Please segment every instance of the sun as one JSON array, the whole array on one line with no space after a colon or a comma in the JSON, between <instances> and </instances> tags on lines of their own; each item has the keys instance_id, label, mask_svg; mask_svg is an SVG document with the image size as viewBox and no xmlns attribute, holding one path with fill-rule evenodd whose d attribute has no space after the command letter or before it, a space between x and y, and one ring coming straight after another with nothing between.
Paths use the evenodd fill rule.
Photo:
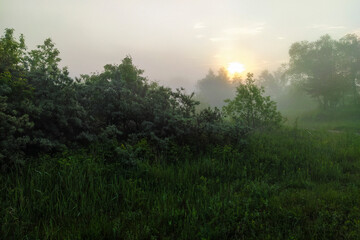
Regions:
<instances>
[{"instance_id":1,"label":"sun","mask_svg":"<svg viewBox=\"0 0 360 240\"><path fill-rule=\"evenodd\" d=\"M245 72L245 68L244 64L242 64L238 62L231 62L228 64L227 71L228 71L230 75L235 75L237 73L239 74L243 72L244 70Z\"/></svg>"}]
</instances>

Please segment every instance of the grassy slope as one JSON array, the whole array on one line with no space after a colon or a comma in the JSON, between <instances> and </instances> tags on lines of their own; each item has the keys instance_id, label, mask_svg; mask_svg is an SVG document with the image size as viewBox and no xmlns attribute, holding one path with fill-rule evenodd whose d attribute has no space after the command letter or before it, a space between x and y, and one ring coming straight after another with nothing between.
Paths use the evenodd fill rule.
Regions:
<instances>
[{"instance_id":1,"label":"grassy slope","mask_svg":"<svg viewBox=\"0 0 360 240\"><path fill-rule=\"evenodd\" d=\"M84 152L66 154L57 157L40 159L22 169L0 177L1 188L1 235L5 239L19 239L28 237L30 239L92 239L106 238L131 239L358 239L360 230L360 136L343 133L339 134L291 129L282 129L274 132L257 134L251 137L247 146L239 151L230 146L218 147L204 156L191 157L184 162L173 164L166 163L159 158L143 161L135 168L125 170L116 164L104 164L102 159Z\"/></svg>"}]
</instances>

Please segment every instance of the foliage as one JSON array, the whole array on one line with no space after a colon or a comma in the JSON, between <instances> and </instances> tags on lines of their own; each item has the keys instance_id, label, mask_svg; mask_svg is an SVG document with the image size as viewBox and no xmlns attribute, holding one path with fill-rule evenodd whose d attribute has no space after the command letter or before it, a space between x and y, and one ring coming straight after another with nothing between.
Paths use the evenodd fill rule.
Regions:
<instances>
[{"instance_id":1,"label":"foliage","mask_svg":"<svg viewBox=\"0 0 360 240\"><path fill-rule=\"evenodd\" d=\"M1 115L2 129L0 141L2 148L0 157L2 169L20 159L22 155L35 155L46 152L52 153L81 146L103 142L133 143L145 138L154 146L165 151L172 142L183 144L190 144L195 127L195 106L199 103L193 99L193 94L187 95L183 89L174 90L150 82L142 75L144 71L134 66L131 57L125 57L120 65L106 65L103 72L90 75L84 75L79 79L74 80L70 78L67 68L59 68L60 58L59 53L51 39L47 39L34 50L27 52L23 36L17 41L13 35L13 30L7 29L4 36L0 40L0 52L1 56L0 71Z\"/></svg>"},{"instance_id":2,"label":"foliage","mask_svg":"<svg viewBox=\"0 0 360 240\"><path fill-rule=\"evenodd\" d=\"M265 94L272 97L273 99L278 100L278 99L283 93L290 81L288 78L287 71L287 66L283 64L280 68L275 71L275 72L271 73L267 70L262 71L257 80L256 83L261 86L264 87Z\"/></svg>"},{"instance_id":3,"label":"foliage","mask_svg":"<svg viewBox=\"0 0 360 240\"><path fill-rule=\"evenodd\" d=\"M197 99L203 104L199 107L205 108L206 104L211 107L216 107L220 108L225 105L224 102L225 99L232 98L235 96L235 86L242 80L239 78L231 79L227 72L225 68L221 68L216 75L212 70L209 70L208 74L202 79L197 82L197 86L196 95Z\"/></svg>"},{"instance_id":4,"label":"foliage","mask_svg":"<svg viewBox=\"0 0 360 240\"><path fill-rule=\"evenodd\" d=\"M30 116L35 125L32 133L34 140L31 146L32 150L37 149L41 151L51 151L64 149L70 142L74 144L84 128L83 124L86 114L83 107L78 102L74 85L76 84L70 77L66 68L60 69L58 65L60 61L59 53L51 39L46 39L43 44L38 46L36 50L29 51L29 55L26 59L29 65L28 74L28 78L29 82L34 89L34 99L33 97L34 110Z\"/></svg>"},{"instance_id":5,"label":"foliage","mask_svg":"<svg viewBox=\"0 0 360 240\"><path fill-rule=\"evenodd\" d=\"M186 95L183 89L172 90L154 83L148 83L146 78L142 77L143 70L140 70L133 65L131 57L126 57L120 65L106 65L103 73L82 77L85 83L80 86L80 101L93 121L89 123L90 127L89 131L96 135L100 134L111 125L117 132L116 139L120 141L131 139L136 139L147 138L161 147L163 139L183 141L190 129L191 120L195 113L195 105L198 103L192 99L193 95Z\"/></svg>"},{"instance_id":6,"label":"foliage","mask_svg":"<svg viewBox=\"0 0 360 240\"><path fill-rule=\"evenodd\" d=\"M312 97L316 98L325 109L329 108L333 108L339 105L340 100L344 100L348 93L353 94L354 98L358 99L358 94L356 90L356 82L360 69L359 59L357 54L360 50L360 42L356 35L349 35L338 41L333 40L328 34L321 37L318 41L312 42L303 41L303 42L294 43L289 50L290 58L290 72L295 75L302 83L303 87Z\"/></svg>"},{"instance_id":7,"label":"foliage","mask_svg":"<svg viewBox=\"0 0 360 240\"><path fill-rule=\"evenodd\" d=\"M34 126L33 122L29 119L29 109L33 106L29 100L32 96L33 90L25 77L25 70L23 60L25 47L23 35L18 41L14 38L12 29L6 29L4 37L0 38L0 169L3 170L14 165L14 163L20 163L24 161L25 150L27 145L31 140L31 136L29 136L28 131Z\"/></svg>"},{"instance_id":8,"label":"foliage","mask_svg":"<svg viewBox=\"0 0 360 240\"><path fill-rule=\"evenodd\" d=\"M354 34L348 34L342 38L338 41L337 46L339 50L340 66L341 72L347 85L348 92L353 95L353 99L354 99L353 103L358 104L359 102L359 92L360 66L360 37Z\"/></svg>"},{"instance_id":9,"label":"foliage","mask_svg":"<svg viewBox=\"0 0 360 240\"><path fill-rule=\"evenodd\" d=\"M226 100L227 105L224 106L224 110L230 118L241 123L248 128L253 129L262 127L277 126L281 123L282 119L281 114L277 111L275 102L271 101L269 97L263 96L264 92L264 89L255 85L254 83L253 74L248 74L245 84L241 84L237 87L236 92L237 94L233 100Z\"/></svg>"},{"instance_id":10,"label":"foliage","mask_svg":"<svg viewBox=\"0 0 360 240\"><path fill-rule=\"evenodd\" d=\"M74 80L70 76L66 67L60 68L60 54L51 39L46 39L42 45L38 45L35 50L27 51L23 37L18 42L13 36L13 30L7 30L5 36L1 38L2 70L0 74L2 123L5 129L0 140L4 149L1 154L2 167L13 164L21 156L35 156L40 153L54 153L68 149L95 144L108 145L108 151L121 152L117 145L134 144L144 138L158 152L169 154L173 152L179 152L190 147L192 151L199 152L204 151L214 144L221 142L230 144L244 142L244 130L247 126L243 125L242 121L237 124L225 121L222 113L217 109L206 109L196 112L195 107L200 103L194 99L194 93L186 94L184 88L174 90L149 81L143 76L144 71L135 66L130 56L125 57L120 64L105 65L103 72L84 75ZM223 69L218 76L209 76L208 80L204 80L202 86L221 83L227 85L229 92L233 88L226 73ZM116 154L108 158L117 158Z\"/></svg>"},{"instance_id":11,"label":"foliage","mask_svg":"<svg viewBox=\"0 0 360 240\"><path fill-rule=\"evenodd\" d=\"M20 116L17 114L15 110L11 111L11 110L6 102L7 98L5 97L0 97L0 162L1 170L4 170L11 166L15 163L21 163L24 158L24 150L28 142L29 144L30 138L24 132L28 129L32 128L33 124L29 120L28 115L25 114Z\"/></svg>"},{"instance_id":12,"label":"foliage","mask_svg":"<svg viewBox=\"0 0 360 240\"><path fill-rule=\"evenodd\" d=\"M1 58L0 67L0 72L9 72L16 75L18 77L23 72L24 68L24 64L23 59L25 55L26 46L25 45L24 37L22 34L17 42L14 36L14 29L6 29L4 36L0 40L0 54Z\"/></svg>"}]
</instances>

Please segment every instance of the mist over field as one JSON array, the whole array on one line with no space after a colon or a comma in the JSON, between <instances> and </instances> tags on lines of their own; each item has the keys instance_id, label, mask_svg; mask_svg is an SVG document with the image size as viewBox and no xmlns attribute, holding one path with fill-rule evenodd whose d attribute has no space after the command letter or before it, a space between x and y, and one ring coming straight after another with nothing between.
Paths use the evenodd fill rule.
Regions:
<instances>
[{"instance_id":1,"label":"mist over field","mask_svg":"<svg viewBox=\"0 0 360 240\"><path fill-rule=\"evenodd\" d=\"M89 1L2 0L0 4L0 220L0 239L360 239L360 18L358 1L287 1L283 0L259 1L203 1L139 1Z\"/></svg>"}]
</instances>

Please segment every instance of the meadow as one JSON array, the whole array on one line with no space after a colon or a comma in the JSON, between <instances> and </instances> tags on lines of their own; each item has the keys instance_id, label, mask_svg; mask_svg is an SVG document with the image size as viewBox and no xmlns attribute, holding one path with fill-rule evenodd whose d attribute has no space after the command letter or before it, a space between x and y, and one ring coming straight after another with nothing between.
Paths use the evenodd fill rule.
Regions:
<instances>
[{"instance_id":1,"label":"meadow","mask_svg":"<svg viewBox=\"0 0 360 240\"><path fill-rule=\"evenodd\" d=\"M147 153L137 159L135 165L125 168L117 163L107 163L104 158L105 153L97 148L92 148L62 153L55 156L44 155L23 167L1 176L1 234L3 239L189 239L357 239L360 235L360 147L360 136L349 133L334 133L318 130L303 130L293 126L271 131L253 133L246 143L240 146L214 146L211 151L194 155L183 149L177 150L185 153L183 159ZM139 148L146 149L146 141Z\"/></svg>"}]
</instances>

